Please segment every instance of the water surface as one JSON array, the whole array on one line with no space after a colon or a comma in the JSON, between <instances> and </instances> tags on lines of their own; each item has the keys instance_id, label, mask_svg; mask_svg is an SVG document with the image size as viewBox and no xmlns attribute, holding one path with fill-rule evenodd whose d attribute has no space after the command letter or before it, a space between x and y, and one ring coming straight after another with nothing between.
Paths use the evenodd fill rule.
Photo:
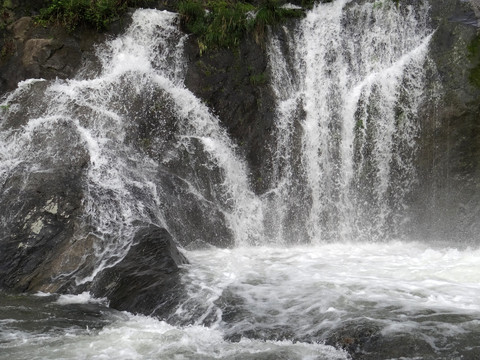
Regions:
<instances>
[{"instance_id":1,"label":"water surface","mask_svg":"<svg viewBox=\"0 0 480 360\"><path fill-rule=\"evenodd\" d=\"M473 359L480 355L480 286L480 250L432 246L416 242L390 242L381 244L363 243L339 243L285 248L271 247L244 247L228 250L212 249L186 252L191 264L186 266L183 281L187 284L188 298L168 321L110 310L104 301L90 298L87 294L60 296L43 294L14 296L1 295L0 326L0 359L350 359Z\"/></svg>"}]
</instances>

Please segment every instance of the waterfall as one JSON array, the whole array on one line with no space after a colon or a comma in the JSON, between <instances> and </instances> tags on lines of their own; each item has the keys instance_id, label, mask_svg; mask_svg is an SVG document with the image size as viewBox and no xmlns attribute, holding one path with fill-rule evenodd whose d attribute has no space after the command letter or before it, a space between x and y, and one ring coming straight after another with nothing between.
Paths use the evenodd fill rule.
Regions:
<instances>
[{"instance_id":1,"label":"waterfall","mask_svg":"<svg viewBox=\"0 0 480 360\"><path fill-rule=\"evenodd\" d=\"M400 238L409 224L411 193L431 184L422 177L418 160L424 148L419 145L420 132L430 131L428 122L443 121L433 116L425 122L420 115L435 104L442 63L437 74L428 53L435 57L443 23L437 33L430 26L428 0L408 1L335 0L317 4L303 17L271 31L266 39L271 84L261 84L273 92L275 125L267 137L274 140L260 157L262 183L254 194L249 166L221 120L184 85L187 67L184 51L188 36L179 30L178 14L139 8L124 34L97 47L97 59L89 61L73 80L26 79L0 101L0 226L0 359L59 359L332 359L477 359L480 355L480 249L459 244ZM8 294L12 289L26 294Z\"/></svg>"},{"instance_id":2,"label":"waterfall","mask_svg":"<svg viewBox=\"0 0 480 360\"><path fill-rule=\"evenodd\" d=\"M92 249L86 249L77 268L70 269L77 279L77 285L91 281L99 271L120 261L129 249L138 223L151 223L167 229L179 243L185 246L191 243L242 244L256 243L262 227L260 204L249 188L246 164L237 156L235 146L210 110L183 85L184 67L183 46L186 36L179 31L176 14L154 10L137 10L126 33L97 49L99 65L90 64L74 79L63 81L28 80L2 101L5 116L1 126L1 145L0 172L2 183L22 168L21 175L26 180L31 172L52 172L62 162L68 170L68 163L80 158L87 168L83 186L85 194L83 201L84 216L72 242L90 242Z\"/></svg>"},{"instance_id":3,"label":"waterfall","mask_svg":"<svg viewBox=\"0 0 480 360\"><path fill-rule=\"evenodd\" d=\"M98 63L87 64L75 79L50 81L39 79L24 82L3 100L2 107L0 175L3 184L19 172L24 182L35 172L50 172L74 160L86 168L83 189L84 215L72 242L88 242L78 264L70 269L79 284L91 281L98 272L119 262L129 249L138 224L151 223L167 229L178 243L186 247L209 243L231 246L360 240L378 240L397 235L402 224L408 221L405 198L415 182L414 160L418 131L417 110L422 102L428 44L433 32L428 26L428 5L426 1L411 6L390 2L360 3L338 0L330 3L318 4L296 25L270 36L268 44L272 85L276 101L275 143L269 145L273 148L271 183L265 194L257 197L250 188L248 167L217 117L184 86L185 61L182 49L187 36L179 31L177 14L153 10L137 10L125 34L97 48ZM51 198L44 207L56 206ZM3 224L12 221L2 217Z\"/></svg>"},{"instance_id":4,"label":"waterfall","mask_svg":"<svg viewBox=\"0 0 480 360\"><path fill-rule=\"evenodd\" d=\"M272 242L287 243L356 240L381 240L397 234L401 224L407 221L405 198L416 180L413 162L417 145L416 140L420 128L417 112L422 103L426 71L428 44L434 31L428 27L428 4L425 0L413 5L395 4L391 1L356 3L345 0L339 0L331 3L317 4L294 29L284 28L281 33L273 35L268 49L273 83L277 104L273 167L274 171L269 192L264 195L267 233Z\"/></svg>"}]
</instances>

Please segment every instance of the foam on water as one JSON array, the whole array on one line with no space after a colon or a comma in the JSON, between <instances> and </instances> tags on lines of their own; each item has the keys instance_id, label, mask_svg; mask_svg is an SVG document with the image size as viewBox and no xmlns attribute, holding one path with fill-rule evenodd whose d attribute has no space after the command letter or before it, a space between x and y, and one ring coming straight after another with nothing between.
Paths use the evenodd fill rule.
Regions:
<instances>
[{"instance_id":1,"label":"foam on water","mask_svg":"<svg viewBox=\"0 0 480 360\"><path fill-rule=\"evenodd\" d=\"M419 242L392 242L387 244L358 243L332 244L303 247L277 248L266 247L208 251L188 253L191 271L184 278L190 292L189 299L178 311L179 318L196 319L195 325L206 324L225 333L227 338L248 337L267 339L291 339L325 342L330 335L353 321L359 324L367 323L375 327L381 336L430 336L431 351L439 351L437 356L445 356L441 351L447 342L454 348L464 341L468 344L473 337L468 335L478 322L480 287L480 249L431 248ZM462 341L462 336L470 339Z\"/></svg>"},{"instance_id":2,"label":"foam on water","mask_svg":"<svg viewBox=\"0 0 480 360\"><path fill-rule=\"evenodd\" d=\"M108 304L108 301L105 299L92 297L90 293L88 292L82 292L84 293L76 294L77 295L67 294L61 295L56 301L56 303L60 305L75 304L89 304L93 303L102 304Z\"/></svg>"},{"instance_id":3,"label":"foam on water","mask_svg":"<svg viewBox=\"0 0 480 360\"><path fill-rule=\"evenodd\" d=\"M191 326L183 328L174 327L164 322L150 318L130 315L128 320L107 327L96 334L74 339L74 341L63 345L56 351L62 358L73 359L84 357L91 359L149 359L153 358L172 359L262 359L269 354L278 352L279 349L291 359L315 359L321 356L327 359L347 359L346 354L324 345L304 344L294 344L290 342L269 342L246 340L236 343L225 342L222 335L219 331L200 326ZM52 352L46 351L47 357Z\"/></svg>"},{"instance_id":4,"label":"foam on water","mask_svg":"<svg viewBox=\"0 0 480 360\"><path fill-rule=\"evenodd\" d=\"M4 334L0 329L0 359L123 359L127 360L140 359L247 359L270 359L273 353L283 358L294 359L321 359L333 360L348 359L345 352L320 344L294 343L290 341L267 341L243 339L234 343L224 340L223 335L220 331L202 326L175 327L164 322L148 317L126 314L99 330L87 329L80 331L66 328L63 333L55 333L35 334L28 331L10 331ZM2 321L0 327L6 322Z\"/></svg>"},{"instance_id":5,"label":"foam on water","mask_svg":"<svg viewBox=\"0 0 480 360\"><path fill-rule=\"evenodd\" d=\"M57 331L37 333L22 328L15 318L2 318L0 328L11 330L0 332L0 358L26 359L33 354L39 359L150 359L154 358L175 359L348 359L347 353L322 344L350 324L370 327L376 338L421 344L416 353L427 358L448 359L457 354L471 355L480 350L474 340L479 336L480 298L480 250L433 247L417 242L399 242L384 244L360 243L330 244L284 248L274 247L242 247L226 250L189 251L187 255L191 262L183 279L189 291L188 298L178 310L172 325L153 318L128 314L112 314L105 325L97 328L71 327L58 316L59 327ZM77 306L98 306L102 313L101 303L92 302L87 293L74 298L62 296L52 306L88 314L90 308L73 308ZM404 351L405 359L416 354Z\"/></svg>"}]
</instances>

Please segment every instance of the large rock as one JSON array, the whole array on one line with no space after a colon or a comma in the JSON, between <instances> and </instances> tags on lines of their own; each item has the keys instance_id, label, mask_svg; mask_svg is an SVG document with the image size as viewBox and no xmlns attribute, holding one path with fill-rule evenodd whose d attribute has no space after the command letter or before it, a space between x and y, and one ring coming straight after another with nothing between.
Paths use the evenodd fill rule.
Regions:
<instances>
[{"instance_id":1,"label":"large rock","mask_svg":"<svg viewBox=\"0 0 480 360\"><path fill-rule=\"evenodd\" d=\"M94 56L94 43L103 39L105 35L86 29L71 34L61 27L56 26L47 28L37 25L31 17L22 17L8 26L7 31L1 40L3 53L0 59L0 94L14 89L20 81L30 78L38 78L51 79L72 77L80 67L83 59Z\"/></svg>"},{"instance_id":2,"label":"large rock","mask_svg":"<svg viewBox=\"0 0 480 360\"><path fill-rule=\"evenodd\" d=\"M39 154L39 159L25 159L21 161L3 177L0 220L0 288L21 291L37 291L56 286L63 281L53 279L75 265L69 262L65 254L73 251L75 239L82 211L83 181L89 158L79 143L74 131L66 124L48 134L56 139L48 140L43 133L32 134L33 152ZM47 155L51 153L65 154L56 158Z\"/></svg>"},{"instance_id":3,"label":"large rock","mask_svg":"<svg viewBox=\"0 0 480 360\"><path fill-rule=\"evenodd\" d=\"M19 0L7 22L3 25L4 29L0 33L0 44L1 48L0 61L0 95L15 88L19 82L30 78L54 79L58 78L63 79L72 78L87 60L95 62L95 45L105 41L108 37L117 35L123 31L130 21L129 14L113 23L107 32L99 32L94 29L84 26L80 26L73 31L68 31L64 27L53 24L45 27L38 24L31 15L38 15L41 8L48 6L46 1L37 1L30 5Z\"/></svg>"},{"instance_id":4,"label":"large rock","mask_svg":"<svg viewBox=\"0 0 480 360\"><path fill-rule=\"evenodd\" d=\"M183 294L183 289L180 279L180 265L187 263L187 259L179 252L167 230L153 225L146 225L139 228L135 235L133 242L127 254L120 262L98 274L93 284L92 291L96 296L108 298L110 307L120 310L125 310L135 313L163 317L178 304L178 300Z\"/></svg>"},{"instance_id":5,"label":"large rock","mask_svg":"<svg viewBox=\"0 0 480 360\"><path fill-rule=\"evenodd\" d=\"M126 105L130 124L127 134L127 142L161 165L156 179L163 204L168 204L162 210L172 236L183 246L187 248L200 243L223 247L230 247L234 245L234 240L232 232L228 227L221 200L223 177L220 167L211 165L211 161L201 142L196 139L192 139L188 151L178 143L178 116L175 111L175 105L173 99L165 92L156 88L151 88L140 94L129 94L129 101ZM196 191L191 191L191 184L195 184ZM168 161L164 161L167 153Z\"/></svg>"}]
</instances>

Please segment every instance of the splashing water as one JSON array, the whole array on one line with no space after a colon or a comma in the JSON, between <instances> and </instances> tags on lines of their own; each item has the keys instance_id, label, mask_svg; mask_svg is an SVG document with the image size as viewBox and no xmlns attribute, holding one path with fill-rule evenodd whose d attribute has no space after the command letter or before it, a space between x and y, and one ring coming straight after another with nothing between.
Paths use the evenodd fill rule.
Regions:
<instances>
[{"instance_id":1,"label":"splashing water","mask_svg":"<svg viewBox=\"0 0 480 360\"><path fill-rule=\"evenodd\" d=\"M95 264L77 272L77 284L92 280L99 271L120 261L128 250L138 222L150 222L166 228L178 239L186 243L199 240L208 243L210 238L197 239L203 235L186 226L184 212L164 187L165 173L170 172L173 179L189 196L197 199L218 218L224 216L226 227L236 242L241 244L256 243L262 227L259 202L250 190L245 165L235 154L235 147L208 108L183 86L183 46L186 36L178 30L176 14L153 10L137 10L133 16L132 23L124 35L114 39L97 50L102 69L96 77L88 78L83 72L77 79L53 82L37 81L42 84L42 97L35 99L40 103L28 113L16 104L31 90L36 80L26 82L7 98L4 104L10 104L2 135L2 145L9 156L1 161L2 177L7 177L15 167L26 166L28 171L49 171L50 162L69 161L69 157L76 156L71 149L74 145L83 149L88 166L84 204L85 209L84 230L78 238L94 237ZM67 126L72 134L63 151L39 137L62 131ZM135 129L140 127L160 129L158 134L146 134L149 139L135 139ZM208 178L209 186L202 186L205 181L199 169L209 169L215 176ZM21 128L7 127L22 115L25 119ZM41 158L50 158L45 164L35 160Z\"/></svg>"}]
</instances>

